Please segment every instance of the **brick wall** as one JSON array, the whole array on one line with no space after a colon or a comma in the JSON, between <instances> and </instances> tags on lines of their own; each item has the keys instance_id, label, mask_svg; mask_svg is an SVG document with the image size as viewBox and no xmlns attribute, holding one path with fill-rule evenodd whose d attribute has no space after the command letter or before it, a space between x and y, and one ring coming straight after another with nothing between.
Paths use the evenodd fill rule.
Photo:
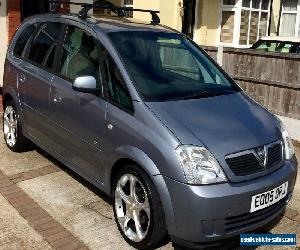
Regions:
<instances>
[{"instance_id":1,"label":"brick wall","mask_svg":"<svg viewBox=\"0 0 300 250\"><path fill-rule=\"evenodd\" d=\"M70 5L68 4L62 4L61 8L59 12L62 13L69 13L70 11ZM69 0L66 2L71 2Z\"/></svg>"},{"instance_id":2,"label":"brick wall","mask_svg":"<svg viewBox=\"0 0 300 250\"><path fill-rule=\"evenodd\" d=\"M21 22L21 0L8 0L7 3L7 8L8 28L8 35L9 41L11 40L16 30L20 24ZM70 12L70 8L69 4L62 4L61 7L62 8L58 11L61 13L68 13ZM70 0L65 0L68 1Z\"/></svg>"},{"instance_id":3,"label":"brick wall","mask_svg":"<svg viewBox=\"0 0 300 250\"><path fill-rule=\"evenodd\" d=\"M20 0L9 0L8 2L7 0L7 5L8 31L8 37L10 41L16 30L20 24L21 20L21 5Z\"/></svg>"}]
</instances>

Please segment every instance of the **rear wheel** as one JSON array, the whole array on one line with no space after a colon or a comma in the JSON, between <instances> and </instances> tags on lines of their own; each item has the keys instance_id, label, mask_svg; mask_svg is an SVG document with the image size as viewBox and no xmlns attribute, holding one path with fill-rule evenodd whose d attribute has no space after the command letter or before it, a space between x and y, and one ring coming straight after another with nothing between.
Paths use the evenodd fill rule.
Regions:
<instances>
[{"instance_id":1,"label":"rear wheel","mask_svg":"<svg viewBox=\"0 0 300 250\"><path fill-rule=\"evenodd\" d=\"M119 174L114 184L114 214L119 230L126 241L132 246L138 249L145 249L154 248L160 245L167 235L163 212L157 191L150 179L140 168L134 165L130 165L125 167Z\"/></svg>"},{"instance_id":2,"label":"rear wheel","mask_svg":"<svg viewBox=\"0 0 300 250\"><path fill-rule=\"evenodd\" d=\"M23 136L19 117L16 107L13 101L10 101L5 104L3 116L3 128L4 138L7 145L9 149L15 152L19 152L23 151L26 147L28 143L27 139Z\"/></svg>"}]
</instances>

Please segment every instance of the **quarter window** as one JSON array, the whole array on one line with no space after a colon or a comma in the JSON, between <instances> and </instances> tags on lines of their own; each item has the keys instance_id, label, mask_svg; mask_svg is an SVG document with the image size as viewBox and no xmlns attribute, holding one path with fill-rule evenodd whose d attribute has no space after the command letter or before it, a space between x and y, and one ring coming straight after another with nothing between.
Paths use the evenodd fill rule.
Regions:
<instances>
[{"instance_id":1,"label":"quarter window","mask_svg":"<svg viewBox=\"0 0 300 250\"><path fill-rule=\"evenodd\" d=\"M68 79L70 82L74 82L77 77L84 76L93 76L96 78L98 85L100 85L99 64L97 49L96 43L94 38L83 30L77 27L73 26L69 26L67 35L65 41L63 45L63 50L60 68L61 75Z\"/></svg>"},{"instance_id":2,"label":"quarter window","mask_svg":"<svg viewBox=\"0 0 300 250\"><path fill-rule=\"evenodd\" d=\"M30 38L33 34L35 29L36 29L36 24L34 25L30 25L24 29L18 38L15 45L14 50L13 52L15 56L20 57L22 57L24 49L27 43L30 39Z\"/></svg>"},{"instance_id":3,"label":"quarter window","mask_svg":"<svg viewBox=\"0 0 300 250\"><path fill-rule=\"evenodd\" d=\"M28 59L31 61L40 65L43 65L51 69L53 62L55 49L57 45L58 42L61 29L61 24L59 23L46 23L41 26L34 39L31 45L30 51Z\"/></svg>"},{"instance_id":4,"label":"quarter window","mask_svg":"<svg viewBox=\"0 0 300 250\"><path fill-rule=\"evenodd\" d=\"M108 96L110 100L118 106L119 106L127 110L132 111L134 110L133 105L133 103L125 82L119 70L117 65L115 63L112 58L106 50L106 49L102 48L101 54L101 58L103 58L103 60L105 72L104 72L107 91Z\"/></svg>"}]
</instances>

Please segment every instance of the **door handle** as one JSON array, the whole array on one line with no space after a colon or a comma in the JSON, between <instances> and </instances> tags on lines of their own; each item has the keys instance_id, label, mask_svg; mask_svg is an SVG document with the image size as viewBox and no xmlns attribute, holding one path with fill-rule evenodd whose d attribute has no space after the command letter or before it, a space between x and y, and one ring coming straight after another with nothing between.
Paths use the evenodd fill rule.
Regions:
<instances>
[{"instance_id":1,"label":"door handle","mask_svg":"<svg viewBox=\"0 0 300 250\"><path fill-rule=\"evenodd\" d=\"M21 74L19 78L19 79L21 83L25 83L26 80L26 76L23 74Z\"/></svg>"},{"instance_id":2,"label":"door handle","mask_svg":"<svg viewBox=\"0 0 300 250\"><path fill-rule=\"evenodd\" d=\"M57 96L55 96L53 100L55 102L53 103L60 104L62 100L62 98L58 96Z\"/></svg>"}]
</instances>

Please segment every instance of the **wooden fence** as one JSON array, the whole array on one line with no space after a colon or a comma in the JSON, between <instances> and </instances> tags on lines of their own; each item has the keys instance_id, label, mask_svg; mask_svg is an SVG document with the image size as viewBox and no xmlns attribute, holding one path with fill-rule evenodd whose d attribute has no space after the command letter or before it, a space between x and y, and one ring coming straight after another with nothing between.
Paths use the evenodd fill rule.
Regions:
<instances>
[{"instance_id":1,"label":"wooden fence","mask_svg":"<svg viewBox=\"0 0 300 250\"><path fill-rule=\"evenodd\" d=\"M229 73L246 92L257 101L274 113L280 115L300 119L300 55L296 55L277 53L273 53L244 49L239 49L225 48L220 50L218 55L218 48L214 47L203 47L213 59L218 60L227 73Z\"/></svg>"}]
</instances>

